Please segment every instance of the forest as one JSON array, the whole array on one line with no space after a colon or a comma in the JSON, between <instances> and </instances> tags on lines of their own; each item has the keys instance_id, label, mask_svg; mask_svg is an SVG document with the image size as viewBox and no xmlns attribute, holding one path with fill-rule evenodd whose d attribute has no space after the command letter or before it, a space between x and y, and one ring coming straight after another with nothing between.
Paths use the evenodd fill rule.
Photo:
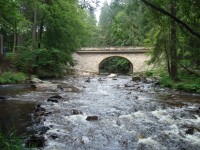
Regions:
<instances>
[{"instance_id":1,"label":"forest","mask_svg":"<svg viewBox=\"0 0 200 150\"><path fill-rule=\"evenodd\" d=\"M167 0L163 1L157 0L112 0L110 4L105 1L101 9L101 13L98 23L95 16L95 12L101 1L79 0L9 0L5 1L0 1L0 34L1 42L0 71L0 83L18 83L23 81L31 75L35 75L41 78L56 77L60 77L64 74L63 70L74 64L71 54L81 47L127 46L136 46L152 47L148 54L152 57L147 63L153 65L153 69L144 74L148 76L162 76L161 83L166 86L196 92L200 92L200 70L200 31L199 27L200 23L200 13L199 8L200 4L200 0L175 0ZM118 63L124 68L128 67Z\"/></svg>"}]
</instances>

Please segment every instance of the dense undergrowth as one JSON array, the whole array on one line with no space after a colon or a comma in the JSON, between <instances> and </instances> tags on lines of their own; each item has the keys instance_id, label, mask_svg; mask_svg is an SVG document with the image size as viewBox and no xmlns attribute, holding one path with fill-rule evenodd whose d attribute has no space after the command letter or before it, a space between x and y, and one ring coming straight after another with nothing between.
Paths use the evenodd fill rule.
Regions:
<instances>
[{"instance_id":1,"label":"dense undergrowth","mask_svg":"<svg viewBox=\"0 0 200 150\"><path fill-rule=\"evenodd\" d=\"M194 75L182 70L182 71L179 72L179 77L180 81L176 82L172 81L169 76L168 73L162 70L157 71L153 70L155 71L147 71L145 74L146 76L151 77L157 76L161 77L160 81L160 85L163 87L168 87L170 88L179 90L187 92L196 93L200 93L200 77L196 75Z\"/></svg>"}]
</instances>

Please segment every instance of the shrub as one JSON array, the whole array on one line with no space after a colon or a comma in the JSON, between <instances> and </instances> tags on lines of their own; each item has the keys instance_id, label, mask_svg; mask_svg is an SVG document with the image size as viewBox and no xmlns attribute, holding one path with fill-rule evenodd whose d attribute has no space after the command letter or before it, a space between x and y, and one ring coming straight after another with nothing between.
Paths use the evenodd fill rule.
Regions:
<instances>
[{"instance_id":1,"label":"shrub","mask_svg":"<svg viewBox=\"0 0 200 150\"><path fill-rule=\"evenodd\" d=\"M70 55L62 51L55 49L51 48L53 49L38 49L34 51L29 51L18 54L18 60L16 64L16 66L19 70L28 74L34 74L38 76L39 77L55 77L62 76L63 72L62 71L62 65L72 60Z\"/></svg>"}]
</instances>

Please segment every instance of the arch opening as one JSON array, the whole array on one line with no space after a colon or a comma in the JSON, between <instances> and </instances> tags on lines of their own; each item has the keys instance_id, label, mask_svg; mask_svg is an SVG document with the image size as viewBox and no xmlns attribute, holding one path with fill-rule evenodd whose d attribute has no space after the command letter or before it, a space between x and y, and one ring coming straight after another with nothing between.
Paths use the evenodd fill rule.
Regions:
<instances>
[{"instance_id":1,"label":"arch opening","mask_svg":"<svg viewBox=\"0 0 200 150\"><path fill-rule=\"evenodd\" d=\"M127 59L123 57L119 56L113 56L106 58L104 60L103 59L99 65L99 74L106 74L115 73L123 75L128 75L133 73L133 66L131 62Z\"/></svg>"}]
</instances>

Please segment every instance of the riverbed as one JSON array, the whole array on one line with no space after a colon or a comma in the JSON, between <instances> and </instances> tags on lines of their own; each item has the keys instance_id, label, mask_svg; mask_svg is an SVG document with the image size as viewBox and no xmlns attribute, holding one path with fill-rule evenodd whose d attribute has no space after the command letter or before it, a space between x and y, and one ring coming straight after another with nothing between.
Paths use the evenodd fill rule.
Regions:
<instances>
[{"instance_id":1,"label":"riverbed","mask_svg":"<svg viewBox=\"0 0 200 150\"><path fill-rule=\"evenodd\" d=\"M129 76L121 76L114 78L109 78L102 76L94 76L92 77L70 77L60 80L50 80L51 83L56 85L57 88L37 89L30 89L24 92L23 91L7 94L8 98L5 103L12 106L7 108L16 110L16 103L24 104L17 109L21 113L16 113L18 118L22 116L30 113L30 115L26 116L27 120L21 122L25 122L22 127L29 133L37 132L45 138L43 150L121 150L188 150L196 150L200 149L200 95L196 94L186 93L154 86L154 82L133 82ZM34 108L38 105L46 110L41 114L37 115ZM0 102L0 107L5 108L4 102ZM1 109L1 114L7 110ZM21 111L26 108L30 111Z\"/></svg>"}]
</instances>

